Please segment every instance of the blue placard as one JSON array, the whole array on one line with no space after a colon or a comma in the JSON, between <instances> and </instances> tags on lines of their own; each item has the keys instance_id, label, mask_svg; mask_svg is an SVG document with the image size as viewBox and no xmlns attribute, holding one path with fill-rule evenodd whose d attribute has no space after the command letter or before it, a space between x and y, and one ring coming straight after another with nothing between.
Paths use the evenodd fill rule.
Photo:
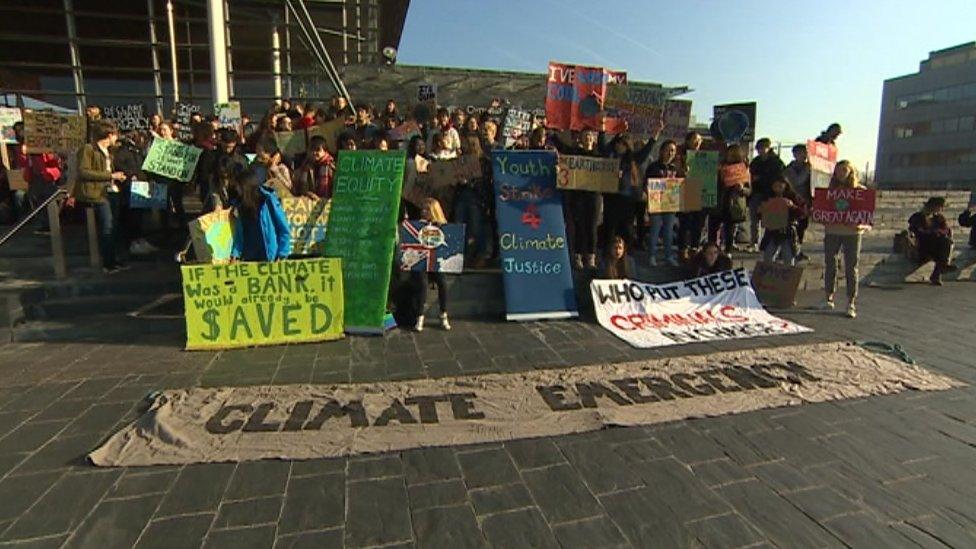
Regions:
<instances>
[{"instance_id":1,"label":"blue placard","mask_svg":"<svg viewBox=\"0 0 976 549\"><path fill-rule=\"evenodd\" d=\"M398 253L400 267L402 271L461 273L463 269L465 234L465 224L450 224L436 225L420 221L403 221L399 227L400 243Z\"/></svg>"},{"instance_id":2,"label":"blue placard","mask_svg":"<svg viewBox=\"0 0 976 549\"><path fill-rule=\"evenodd\" d=\"M491 151L503 278L508 320L527 320L576 317L578 313L567 243L561 200L556 187L556 153L551 151Z\"/></svg>"},{"instance_id":3,"label":"blue placard","mask_svg":"<svg viewBox=\"0 0 976 549\"><path fill-rule=\"evenodd\" d=\"M143 209L163 210L167 208L167 188L165 184L132 180L130 188L130 208Z\"/></svg>"}]
</instances>

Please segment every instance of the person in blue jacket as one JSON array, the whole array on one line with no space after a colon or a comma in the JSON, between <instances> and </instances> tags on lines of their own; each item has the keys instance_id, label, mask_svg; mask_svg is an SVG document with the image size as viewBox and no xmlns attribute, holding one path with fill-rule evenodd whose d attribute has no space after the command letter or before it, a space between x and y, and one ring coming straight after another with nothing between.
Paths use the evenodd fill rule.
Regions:
<instances>
[{"instance_id":1,"label":"person in blue jacket","mask_svg":"<svg viewBox=\"0 0 976 549\"><path fill-rule=\"evenodd\" d=\"M245 170L236 178L237 196L230 202L235 209L235 222L231 257L235 259L245 261L273 261L287 258L291 251L290 229L280 201L273 191L261 185L255 173L250 170Z\"/></svg>"}]
</instances>

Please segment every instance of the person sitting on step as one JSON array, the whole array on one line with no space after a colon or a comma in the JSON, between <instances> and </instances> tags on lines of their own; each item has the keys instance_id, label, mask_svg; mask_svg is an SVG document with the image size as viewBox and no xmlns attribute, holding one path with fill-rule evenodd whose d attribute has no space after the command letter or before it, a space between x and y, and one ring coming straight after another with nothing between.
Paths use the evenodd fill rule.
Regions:
<instances>
[{"instance_id":1,"label":"person sitting on step","mask_svg":"<svg viewBox=\"0 0 976 549\"><path fill-rule=\"evenodd\" d=\"M974 202L973 198L970 198L970 203L967 208L959 215L958 220L960 226L970 228L970 233L968 243L970 248L976 249L976 202ZM976 195L976 191L972 194Z\"/></svg>"},{"instance_id":2,"label":"person sitting on step","mask_svg":"<svg viewBox=\"0 0 976 549\"><path fill-rule=\"evenodd\" d=\"M918 250L919 264L921 265L931 261L935 261L935 268L930 278L930 282L934 285L942 285L942 274L956 269L949 262L953 245L951 230L942 212L945 206L945 199L941 197L932 197L927 200L922 209L911 216L908 221L910 231L916 239Z\"/></svg>"},{"instance_id":3,"label":"person sitting on step","mask_svg":"<svg viewBox=\"0 0 976 549\"><path fill-rule=\"evenodd\" d=\"M695 278L728 270L733 268L731 257L722 252L718 244L714 242L709 242L693 257L690 263L688 274L690 278Z\"/></svg>"}]
</instances>

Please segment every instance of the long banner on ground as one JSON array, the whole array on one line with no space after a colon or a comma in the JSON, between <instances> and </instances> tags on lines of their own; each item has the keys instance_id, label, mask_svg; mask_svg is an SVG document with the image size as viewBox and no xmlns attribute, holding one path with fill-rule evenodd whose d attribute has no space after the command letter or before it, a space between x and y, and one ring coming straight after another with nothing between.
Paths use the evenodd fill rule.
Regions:
<instances>
[{"instance_id":1,"label":"long banner on ground","mask_svg":"<svg viewBox=\"0 0 976 549\"><path fill-rule=\"evenodd\" d=\"M916 390L944 390L962 385L951 379L842 342L748 350L625 363L517 373L348 385L299 385L181 389L161 391L144 415L87 456L96 466L137 466L275 459L308 459L405 450L409 448L472 444L591 431L610 426L655 424L692 417L715 416L761 409Z\"/></svg>"},{"instance_id":2,"label":"long banner on ground","mask_svg":"<svg viewBox=\"0 0 976 549\"><path fill-rule=\"evenodd\" d=\"M343 337L343 279L340 259L315 258L272 262L243 262L221 265L191 265L181 267L187 337L187 350L209 350L289 343L333 340Z\"/></svg>"},{"instance_id":3,"label":"long banner on ground","mask_svg":"<svg viewBox=\"0 0 976 549\"><path fill-rule=\"evenodd\" d=\"M548 318L568 318L577 316L577 307L567 245L561 200L556 188L556 154L549 151L491 151L500 248L508 320L530 320Z\"/></svg>"},{"instance_id":4,"label":"long banner on ground","mask_svg":"<svg viewBox=\"0 0 976 549\"><path fill-rule=\"evenodd\" d=\"M634 347L649 348L707 341L810 332L809 328L772 316L764 310L750 283L749 276L743 268L667 284L657 285L628 280L592 280L591 291L598 321L605 328Z\"/></svg>"},{"instance_id":5,"label":"long banner on ground","mask_svg":"<svg viewBox=\"0 0 976 549\"><path fill-rule=\"evenodd\" d=\"M345 329L351 333L382 334L397 231L397 220L405 163L405 152L368 150L358 151L344 151L339 152L332 204L328 220L325 245L325 256L342 258L345 293Z\"/></svg>"}]
</instances>

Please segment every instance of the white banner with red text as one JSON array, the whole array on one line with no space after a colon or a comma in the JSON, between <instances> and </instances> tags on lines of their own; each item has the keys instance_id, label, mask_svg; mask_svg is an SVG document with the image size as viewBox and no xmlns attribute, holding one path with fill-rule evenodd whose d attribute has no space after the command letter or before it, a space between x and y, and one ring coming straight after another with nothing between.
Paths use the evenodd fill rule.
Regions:
<instances>
[{"instance_id":1,"label":"white banner with red text","mask_svg":"<svg viewBox=\"0 0 976 549\"><path fill-rule=\"evenodd\" d=\"M597 318L601 325L615 335L637 348L650 348L708 341L811 332L809 328L776 317L765 311L751 285L748 273L743 269L734 269L687 280L658 285L629 280L593 280L590 286Z\"/></svg>"}]
</instances>

